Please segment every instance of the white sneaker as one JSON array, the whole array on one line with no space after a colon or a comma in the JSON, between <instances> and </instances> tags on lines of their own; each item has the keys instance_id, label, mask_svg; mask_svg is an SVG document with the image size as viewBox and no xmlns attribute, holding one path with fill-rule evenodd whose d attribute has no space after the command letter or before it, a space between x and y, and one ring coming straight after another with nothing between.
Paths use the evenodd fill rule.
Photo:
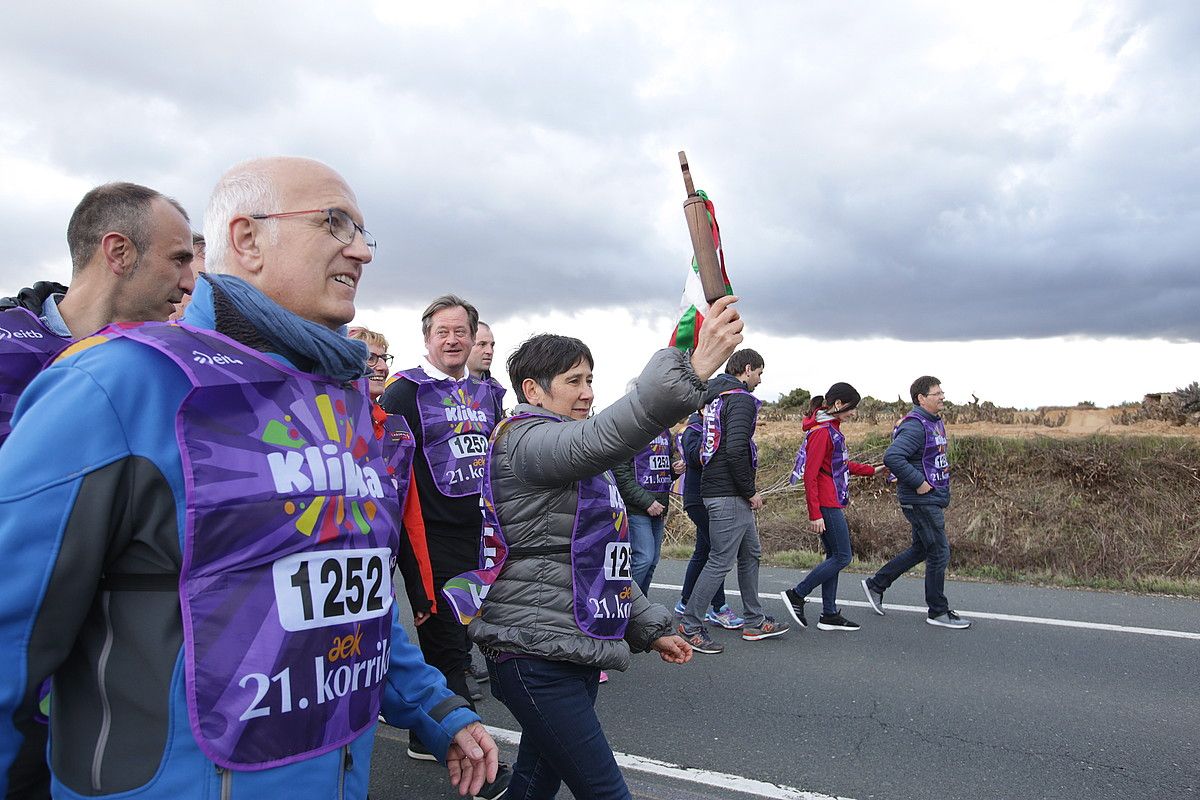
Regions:
<instances>
[{"instance_id":1,"label":"white sneaker","mask_svg":"<svg viewBox=\"0 0 1200 800\"><path fill-rule=\"evenodd\" d=\"M939 626L959 630L968 629L971 625L971 621L961 617L953 610L949 610L941 615L927 617L926 622L931 625Z\"/></svg>"},{"instance_id":2,"label":"white sneaker","mask_svg":"<svg viewBox=\"0 0 1200 800\"><path fill-rule=\"evenodd\" d=\"M866 578L860 581L869 603L875 613L879 615L885 615L883 607L883 593L873 588Z\"/></svg>"}]
</instances>

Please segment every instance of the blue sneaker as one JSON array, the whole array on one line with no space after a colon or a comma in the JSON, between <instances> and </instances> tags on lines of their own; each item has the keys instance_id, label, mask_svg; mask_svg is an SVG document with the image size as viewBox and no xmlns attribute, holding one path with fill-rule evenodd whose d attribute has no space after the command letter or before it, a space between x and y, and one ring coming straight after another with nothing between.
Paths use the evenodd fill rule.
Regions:
<instances>
[{"instance_id":1,"label":"blue sneaker","mask_svg":"<svg viewBox=\"0 0 1200 800\"><path fill-rule=\"evenodd\" d=\"M678 615L683 615L686 610L685 604L681 601L677 601L674 607L674 613Z\"/></svg>"},{"instance_id":2,"label":"blue sneaker","mask_svg":"<svg viewBox=\"0 0 1200 800\"><path fill-rule=\"evenodd\" d=\"M726 604L719 611L715 612L710 608L706 613L705 620L710 623L729 630L741 629L744 625L744 619L740 617Z\"/></svg>"}]
</instances>

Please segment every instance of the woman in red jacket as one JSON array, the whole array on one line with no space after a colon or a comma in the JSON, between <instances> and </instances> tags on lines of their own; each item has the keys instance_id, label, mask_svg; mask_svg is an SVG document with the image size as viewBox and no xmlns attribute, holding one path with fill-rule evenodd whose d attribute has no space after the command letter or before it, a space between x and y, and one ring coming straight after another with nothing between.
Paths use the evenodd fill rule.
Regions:
<instances>
[{"instance_id":1,"label":"woman in red jacket","mask_svg":"<svg viewBox=\"0 0 1200 800\"><path fill-rule=\"evenodd\" d=\"M845 618L838 609L836 599L839 573L853 558L848 527L843 509L848 503L849 475L875 475L884 468L850 460L840 425L843 420L852 417L861 397L852 385L840 382L833 384L825 395L813 398L809 416L804 420L805 439L800 448L792 478L793 483L803 480L812 532L821 536L826 556L794 589L785 590L781 595L790 614L800 627L808 627L804 612L805 597L819 584L822 590L822 611L816 627L821 630L846 631L858 630L860 626Z\"/></svg>"}]
</instances>

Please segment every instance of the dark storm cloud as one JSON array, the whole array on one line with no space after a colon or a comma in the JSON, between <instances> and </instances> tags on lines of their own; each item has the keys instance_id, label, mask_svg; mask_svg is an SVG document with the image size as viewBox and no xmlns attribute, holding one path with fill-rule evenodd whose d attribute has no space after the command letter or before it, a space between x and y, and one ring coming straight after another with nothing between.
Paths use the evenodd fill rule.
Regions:
<instances>
[{"instance_id":1,"label":"dark storm cloud","mask_svg":"<svg viewBox=\"0 0 1200 800\"><path fill-rule=\"evenodd\" d=\"M457 19L375 19L365 7L294 4L279 6L153 4L114 12L89 5L13 19L0 36L0 66L9 78L0 90L3 157L44 164L84 185L125 177L159 188L184 202L199 228L207 189L228 164L252 155L282 152L321 157L349 177L381 247L360 291L362 305L417 305L448 289L471 296L490 317L616 305L657 312L673 310L689 254L674 151L688 148L698 181L716 200L733 280L756 327L778 334L888 336L925 340L1073 334L1198 338L1200 225L1199 11L1190 6L1089 5L1040 52L1000 47L963 22L963 6L877 7L869 17L838 8L762 4L678 15L642 5L591 7L471 6ZM8 180L0 192L1 290L31 281L30 266L66 261L61 232L77 197L65 190L31 208Z\"/></svg>"}]
</instances>

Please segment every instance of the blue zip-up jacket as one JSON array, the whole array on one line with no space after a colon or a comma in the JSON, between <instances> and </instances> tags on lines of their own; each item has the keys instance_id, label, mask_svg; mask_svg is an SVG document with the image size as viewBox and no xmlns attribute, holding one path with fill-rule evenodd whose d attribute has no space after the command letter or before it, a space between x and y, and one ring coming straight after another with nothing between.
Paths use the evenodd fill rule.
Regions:
<instances>
[{"instance_id":1,"label":"blue zip-up jacket","mask_svg":"<svg viewBox=\"0 0 1200 800\"><path fill-rule=\"evenodd\" d=\"M190 728L185 691L182 624L177 591L108 591L99 584L104 573L179 573L185 510L181 457L175 437L175 415L191 384L164 354L127 340L117 340L64 357L31 382L18 403L13 433L0 449L0 550L5 553L5 579L0 585L0 636L10 663L0 674L0 790L45 676L54 674L50 755L56 799L120 795L129 798L309 798L366 798L375 725L346 747L288 766L250 772L220 771L201 751ZM415 730L436 755L443 756L454 733L477 719L407 639L393 606L392 647L383 693L383 714L390 724ZM212 288L201 280L185 318L189 324L210 330L218 328Z\"/></svg>"},{"instance_id":2,"label":"blue zip-up jacket","mask_svg":"<svg viewBox=\"0 0 1200 800\"><path fill-rule=\"evenodd\" d=\"M951 496L950 487L933 490L923 495L916 492L925 479L922 463L926 440L925 427L916 419L905 419L899 427L892 443L884 454L884 464L897 479L897 499L901 505L935 505L944 508L949 507ZM915 405L913 412L931 421L936 421L938 417Z\"/></svg>"}]
</instances>

